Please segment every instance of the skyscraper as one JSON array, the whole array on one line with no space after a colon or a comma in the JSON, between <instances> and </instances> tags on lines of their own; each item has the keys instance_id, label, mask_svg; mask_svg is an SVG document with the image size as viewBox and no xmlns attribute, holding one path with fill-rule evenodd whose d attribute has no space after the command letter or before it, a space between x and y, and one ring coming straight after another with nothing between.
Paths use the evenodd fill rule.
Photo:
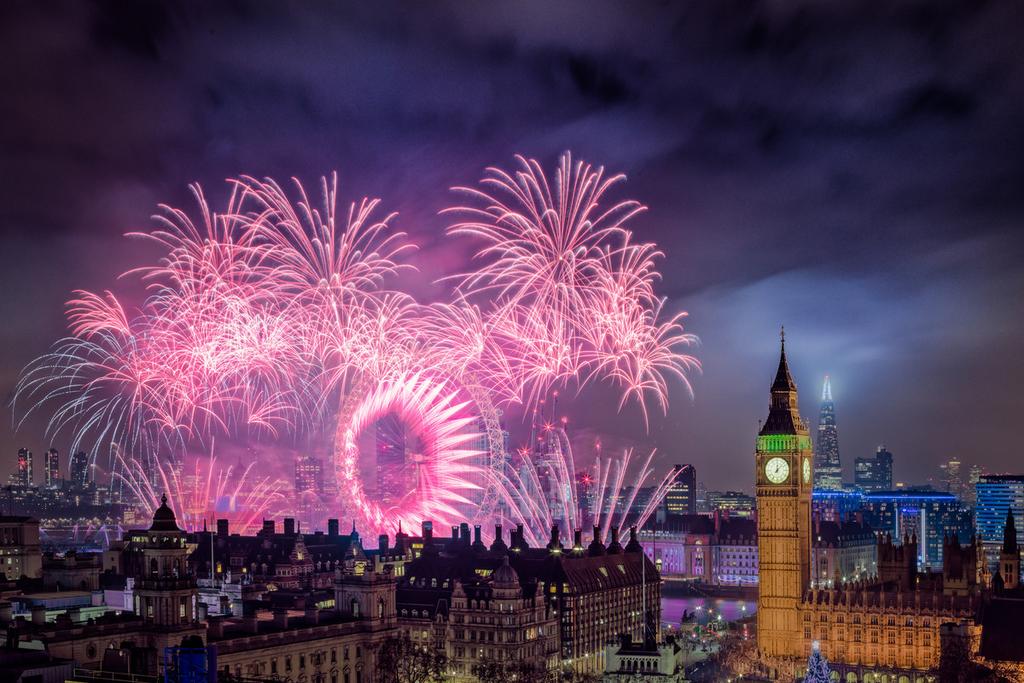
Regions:
<instances>
[{"instance_id":1,"label":"skyscraper","mask_svg":"<svg viewBox=\"0 0 1024 683\"><path fill-rule=\"evenodd\" d=\"M73 486L80 488L85 488L88 483L89 459L86 451L78 451L71 457L69 467L69 475Z\"/></svg>"},{"instance_id":2,"label":"skyscraper","mask_svg":"<svg viewBox=\"0 0 1024 683\"><path fill-rule=\"evenodd\" d=\"M990 570L994 570L998 561L1000 549L1003 541L1003 533L1008 509L1016 520L1024 519L1024 475L982 475L976 485L975 523L977 534L982 543ZM1024 544L1024 523L1016 528L1018 545Z\"/></svg>"},{"instance_id":3,"label":"skyscraper","mask_svg":"<svg viewBox=\"0 0 1024 683\"><path fill-rule=\"evenodd\" d=\"M22 448L18 450L17 471L15 480L18 485L27 486L33 484L33 474L32 451L26 448Z\"/></svg>"},{"instance_id":4,"label":"skyscraper","mask_svg":"<svg viewBox=\"0 0 1024 683\"><path fill-rule=\"evenodd\" d=\"M888 491L892 490L893 455L882 444L878 449L874 457L868 458L855 458L855 484L867 493Z\"/></svg>"},{"instance_id":5,"label":"skyscraper","mask_svg":"<svg viewBox=\"0 0 1024 683\"><path fill-rule=\"evenodd\" d=\"M673 468L674 473L678 473L675 480L666 493L664 500L665 509L670 514L696 514L696 479L695 468L689 464L676 464Z\"/></svg>"},{"instance_id":6,"label":"skyscraper","mask_svg":"<svg viewBox=\"0 0 1024 683\"><path fill-rule=\"evenodd\" d=\"M56 448L52 447L46 451L44 458L44 479L45 486L49 487L56 486L60 479L59 452Z\"/></svg>"},{"instance_id":7,"label":"skyscraper","mask_svg":"<svg viewBox=\"0 0 1024 683\"><path fill-rule=\"evenodd\" d=\"M294 480L295 492L300 493L310 491L320 494L325 492L322 461L317 457L310 455L299 455L296 459Z\"/></svg>"},{"instance_id":8,"label":"skyscraper","mask_svg":"<svg viewBox=\"0 0 1024 683\"><path fill-rule=\"evenodd\" d=\"M823 490L842 490L842 471L839 452L837 425L834 404L831 391L830 379L827 374L824 379L817 434L817 439L815 451L815 488Z\"/></svg>"},{"instance_id":9,"label":"skyscraper","mask_svg":"<svg viewBox=\"0 0 1024 683\"><path fill-rule=\"evenodd\" d=\"M376 461L378 498L381 503L397 503L410 490L406 471L407 453L407 437L405 427L397 413L390 413L376 422Z\"/></svg>"},{"instance_id":10,"label":"skyscraper","mask_svg":"<svg viewBox=\"0 0 1024 683\"><path fill-rule=\"evenodd\" d=\"M947 492L959 497L963 497L964 482L961 473L961 463L959 459L954 458L940 465L940 469L942 472L942 488Z\"/></svg>"}]
</instances>

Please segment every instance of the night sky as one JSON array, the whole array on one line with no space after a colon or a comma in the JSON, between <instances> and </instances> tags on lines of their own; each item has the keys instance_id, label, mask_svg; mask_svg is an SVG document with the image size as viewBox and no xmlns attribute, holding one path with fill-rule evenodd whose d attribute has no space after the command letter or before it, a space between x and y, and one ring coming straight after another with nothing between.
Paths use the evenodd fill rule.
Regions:
<instances>
[{"instance_id":1,"label":"night sky","mask_svg":"<svg viewBox=\"0 0 1024 683\"><path fill-rule=\"evenodd\" d=\"M581 448L600 432L608 445L658 445L665 462L691 462L710 488L751 488L754 437L777 361L779 324L784 324L803 414L815 426L822 375L831 374L845 468L884 442L896 456L896 480L921 483L951 456L997 471L1020 470L1021 344L1024 328L1024 4L1017 2L713 2L314 3L11 3L0 4L0 281L3 285L0 387L9 401L20 369L64 333L63 304L73 288L130 292L136 284L115 277L154 254L122 233L146 227L158 202L191 207L186 184L198 180L214 198L224 197L224 178L240 174L314 180L337 168L342 197L380 196L417 243L415 295L429 302L445 292L433 281L464 266L474 243L442 239L451 185L476 183L486 165L510 166L515 152L537 157L550 169L562 150L630 177L615 197L635 197L651 208L631 224L638 236L662 246L666 309L689 311L688 330L699 335L703 374L694 378L694 398L674 384L670 414L645 433L635 408L616 415L613 391L596 389L563 406ZM6 477L21 444L41 455L47 446L38 420L14 434L7 404L0 433L0 475Z\"/></svg>"}]
</instances>

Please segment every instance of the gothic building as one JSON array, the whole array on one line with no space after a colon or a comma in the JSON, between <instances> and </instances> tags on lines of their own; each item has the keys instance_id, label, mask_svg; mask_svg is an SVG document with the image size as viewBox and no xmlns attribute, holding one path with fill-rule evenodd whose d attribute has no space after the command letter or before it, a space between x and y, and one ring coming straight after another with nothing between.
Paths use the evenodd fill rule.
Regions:
<instances>
[{"instance_id":1,"label":"gothic building","mask_svg":"<svg viewBox=\"0 0 1024 683\"><path fill-rule=\"evenodd\" d=\"M940 626L953 622L975 650L981 632L978 617L983 595L984 560L977 541L963 547L955 537L945 541L942 573L918 573L918 538L911 536L895 542L888 534L877 541L877 569L870 578L853 581L832 580L827 589L812 581L810 494L814 471L810 437L798 411L796 386L790 374L784 344L772 389L769 414L757 437L756 464L760 582L757 641L762 673L779 678L799 675L815 641L841 680L847 683L874 683L886 680L930 681L941 656Z\"/></svg>"}]
</instances>

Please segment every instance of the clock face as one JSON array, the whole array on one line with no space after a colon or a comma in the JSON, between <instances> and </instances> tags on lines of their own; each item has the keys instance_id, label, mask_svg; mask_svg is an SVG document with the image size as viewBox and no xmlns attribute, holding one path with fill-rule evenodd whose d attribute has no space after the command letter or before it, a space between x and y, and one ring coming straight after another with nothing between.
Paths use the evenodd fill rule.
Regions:
<instances>
[{"instance_id":1,"label":"clock face","mask_svg":"<svg viewBox=\"0 0 1024 683\"><path fill-rule=\"evenodd\" d=\"M765 467L765 474L767 479L772 483L778 484L786 481L789 475L789 464L786 459L779 457L773 457L766 462Z\"/></svg>"},{"instance_id":2,"label":"clock face","mask_svg":"<svg viewBox=\"0 0 1024 683\"><path fill-rule=\"evenodd\" d=\"M811 463L809 458L805 458L803 461L803 479L804 483L808 483L810 481L811 473Z\"/></svg>"}]
</instances>

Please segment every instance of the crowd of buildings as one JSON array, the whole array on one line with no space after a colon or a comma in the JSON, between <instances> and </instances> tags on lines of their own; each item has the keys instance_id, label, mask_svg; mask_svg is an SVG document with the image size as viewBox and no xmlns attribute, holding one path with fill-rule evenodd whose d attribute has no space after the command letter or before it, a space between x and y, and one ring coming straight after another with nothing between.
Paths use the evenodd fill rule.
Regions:
<instances>
[{"instance_id":1,"label":"crowd of buildings","mask_svg":"<svg viewBox=\"0 0 1024 683\"><path fill-rule=\"evenodd\" d=\"M655 566L644 554L634 528L622 544L616 529L609 540L579 531L565 540L554 527L545 547L529 547L522 526L507 532L498 526L485 544L481 527L452 526L450 535L436 535L429 521L414 535L402 531L375 539L376 548L366 549L356 529L342 534L338 520L330 520L326 532L302 533L294 519L285 519L282 529L268 519L259 533L248 536L232 533L224 519L213 530L191 533L181 530L165 499L146 528L128 531L101 553L46 554L40 546L38 522L28 517L0 517L0 545L11 569L0 587L3 653L45 652L50 669L63 676L67 665L107 675L174 675L187 667L209 671L208 679L335 683L370 683L397 657L436 657L447 680L479 680L483 671L528 665L536 678L602 676L609 665L611 680L653 653L669 653L667 674L682 674L678 646L660 640L661 581ZM35 657L31 666L46 668Z\"/></svg>"},{"instance_id":2,"label":"crowd of buildings","mask_svg":"<svg viewBox=\"0 0 1024 683\"><path fill-rule=\"evenodd\" d=\"M864 492L867 509L851 515L835 514L828 534L822 533L821 510L815 511L816 464L823 461L830 475L837 460L835 432L816 450L811 447L810 432L799 413L796 386L790 373L783 343L768 415L759 432L755 454L759 577L756 648L741 668L754 677L791 680L799 675L813 650L819 651L830 663L835 680L856 683L933 681L945 660L962 652L962 661L953 662L958 680L974 680L969 669L982 669L1001 680L1024 680L1024 657L1010 625L1024 623L1024 593L1020 585L1019 532L1015 525L1024 496L989 499L990 493L1020 484L1020 477L978 478L976 505L1000 505L997 544L975 534L964 544L957 533L942 529L942 502L917 492L924 502L907 518L903 511L915 504L886 492ZM863 539L863 545L874 545L874 555L849 553L847 565L824 563L820 550L825 537L838 552L844 539ZM939 535L935 564L931 549L932 524ZM877 527L871 530L864 519L870 512ZM826 430L835 430L834 420L826 421ZM835 416L830 405L826 415Z\"/></svg>"}]
</instances>

